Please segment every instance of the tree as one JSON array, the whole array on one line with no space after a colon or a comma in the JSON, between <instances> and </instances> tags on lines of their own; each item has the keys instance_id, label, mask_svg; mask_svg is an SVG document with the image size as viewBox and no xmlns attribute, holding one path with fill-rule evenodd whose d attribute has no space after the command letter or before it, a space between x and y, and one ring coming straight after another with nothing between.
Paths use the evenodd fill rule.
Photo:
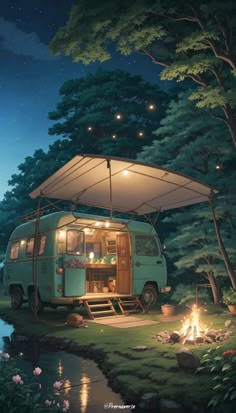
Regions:
<instances>
[{"instance_id":1,"label":"tree","mask_svg":"<svg viewBox=\"0 0 236 413\"><path fill-rule=\"evenodd\" d=\"M111 43L115 44L118 51L125 55L135 52L143 53L151 59L153 63L164 68L161 74L162 80L174 80L181 81L190 79L196 84L196 88L189 98L196 101L196 107L208 109L212 115L226 124L230 132L234 144L236 147L236 120L234 111L236 103L235 96L236 56L235 37L236 5L234 1L199 0L200 2L180 0L176 2L172 0L138 0L134 2L128 2L124 0L113 2L106 0L99 2L95 0L80 0L73 6L68 20L64 27L60 29L50 43L50 48L54 54L62 53L72 56L75 62L81 62L87 64L97 61L104 62L111 57Z\"/></svg>"},{"instance_id":2,"label":"tree","mask_svg":"<svg viewBox=\"0 0 236 413\"><path fill-rule=\"evenodd\" d=\"M168 107L166 117L162 120L160 128L154 132L156 138L150 146L146 146L138 156L139 160L157 164L186 174L213 186L220 191L215 200L216 206L215 213L218 219L220 227L220 235L223 245L223 251L220 242L217 249L216 238L213 234L214 228L212 224L213 217L209 206L203 204L196 207L188 207L185 211L172 214L170 218L166 218L165 222L171 222L175 231L171 234L174 239L172 243L173 251L172 256L177 257L176 262L178 266L182 265L186 268L195 268L195 272L201 272L213 286L215 275L222 275L222 266L219 262L219 245L221 250L232 286L236 288L236 279L234 270L235 242L236 235L235 226L236 222L235 217L236 196L235 185L236 172L234 167L236 159L235 151L232 154L232 146L226 128L223 124L218 125L216 120L196 111L193 104L186 97L192 92L180 93L179 101L172 101ZM216 299L217 295L213 287L213 295Z\"/></svg>"},{"instance_id":3,"label":"tree","mask_svg":"<svg viewBox=\"0 0 236 413\"><path fill-rule=\"evenodd\" d=\"M166 99L165 95L158 87L145 82L140 76L134 76L121 70L109 71L100 70L95 74L90 74L83 78L66 81L60 89L61 100L58 104L56 111L49 113L50 120L58 121L48 130L51 135L60 135L69 139L70 153L95 153L123 156L133 158L143 145L151 142L153 138L152 132L157 128L164 111Z\"/></svg>"}]
</instances>

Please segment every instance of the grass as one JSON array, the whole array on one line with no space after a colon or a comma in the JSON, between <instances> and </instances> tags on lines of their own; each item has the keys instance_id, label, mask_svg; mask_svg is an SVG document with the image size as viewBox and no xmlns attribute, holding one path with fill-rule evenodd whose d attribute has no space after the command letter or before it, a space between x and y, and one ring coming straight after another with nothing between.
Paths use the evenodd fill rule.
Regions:
<instances>
[{"instance_id":1,"label":"grass","mask_svg":"<svg viewBox=\"0 0 236 413\"><path fill-rule=\"evenodd\" d=\"M0 315L6 315L20 331L30 335L40 336L44 335L48 336L63 337L88 348L96 354L101 353L102 357L102 366L106 373L110 383L115 390L119 390L126 399L132 401L139 399L141 395L147 392L158 392L162 397L175 400L188 407L197 402L205 406L209 400L212 383L207 375L196 375L191 371L179 369L176 360L176 352L183 346L179 344L172 345L159 343L153 338L158 332L166 330L172 331L180 328L181 324L180 320L169 322L162 322L158 324L126 329L120 329L91 322L87 322L88 328L74 329L65 324L69 312L64 308L56 309L45 309L45 312L38 316L38 323L35 322L32 315L26 306L17 311L11 310L9 299L5 297L0 297ZM203 324L219 329L224 327L225 317L219 315L220 307L215 312L211 307L209 312L203 312L202 317ZM199 346L187 346L200 358L210 348L210 344L203 344ZM235 347L235 332L232 337L221 345L221 352ZM136 315L140 318L159 320L160 312L158 307L148 315ZM144 351L140 352L133 350L133 347L141 345L149 347Z\"/></svg>"}]
</instances>

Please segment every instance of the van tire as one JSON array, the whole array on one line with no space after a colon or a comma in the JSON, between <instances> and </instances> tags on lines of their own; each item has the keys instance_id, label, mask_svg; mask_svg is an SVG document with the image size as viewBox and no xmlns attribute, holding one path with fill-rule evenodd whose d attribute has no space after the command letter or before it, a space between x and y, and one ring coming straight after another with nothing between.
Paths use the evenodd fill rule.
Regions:
<instances>
[{"instance_id":1,"label":"van tire","mask_svg":"<svg viewBox=\"0 0 236 413\"><path fill-rule=\"evenodd\" d=\"M155 286L151 284L146 284L143 289L141 297L141 302L144 308L152 309L155 305L157 301L157 290Z\"/></svg>"},{"instance_id":2,"label":"van tire","mask_svg":"<svg viewBox=\"0 0 236 413\"><path fill-rule=\"evenodd\" d=\"M32 313L34 313L35 309L35 295L34 291L32 291L29 297L29 306ZM40 298L38 294L37 313L38 313L42 312L44 307L42 301L41 302Z\"/></svg>"},{"instance_id":3,"label":"van tire","mask_svg":"<svg viewBox=\"0 0 236 413\"><path fill-rule=\"evenodd\" d=\"M12 309L16 310L20 308L22 306L23 300L23 293L21 287L17 286L16 286L14 287L13 287L10 293L11 299L11 305Z\"/></svg>"}]
</instances>

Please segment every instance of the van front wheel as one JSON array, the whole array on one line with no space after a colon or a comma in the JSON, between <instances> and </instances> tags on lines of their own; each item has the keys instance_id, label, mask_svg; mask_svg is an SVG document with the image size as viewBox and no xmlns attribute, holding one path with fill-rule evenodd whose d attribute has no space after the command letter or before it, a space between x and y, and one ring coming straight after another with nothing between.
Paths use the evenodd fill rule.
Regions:
<instances>
[{"instance_id":1,"label":"van front wheel","mask_svg":"<svg viewBox=\"0 0 236 413\"><path fill-rule=\"evenodd\" d=\"M19 287L13 287L13 288L10 294L11 296L11 306L14 310L18 309L22 306L23 300L23 296L22 289Z\"/></svg>"},{"instance_id":2,"label":"van front wheel","mask_svg":"<svg viewBox=\"0 0 236 413\"><path fill-rule=\"evenodd\" d=\"M157 289L152 284L148 284L144 286L141 297L141 302L144 307L149 309L153 308L157 301Z\"/></svg>"},{"instance_id":3,"label":"van front wheel","mask_svg":"<svg viewBox=\"0 0 236 413\"><path fill-rule=\"evenodd\" d=\"M35 292L33 291L30 295L29 300L29 305L30 309L34 314L35 310L36 304L35 296ZM43 304L42 301L41 301L39 296L38 295L37 304L37 310L36 308L37 313L38 313L42 312L43 308Z\"/></svg>"}]
</instances>

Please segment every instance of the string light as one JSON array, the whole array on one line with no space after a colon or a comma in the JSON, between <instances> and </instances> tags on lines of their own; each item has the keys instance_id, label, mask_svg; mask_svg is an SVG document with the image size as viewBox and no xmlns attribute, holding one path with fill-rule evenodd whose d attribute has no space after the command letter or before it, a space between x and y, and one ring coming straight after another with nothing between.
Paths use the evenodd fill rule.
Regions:
<instances>
[{"instance_id":1,"label":"string light","mask_svg":"<svg viewBox=\"0 0 236 413\"><path fill-rule=\"evenodd\" d=\"M122 115L118 113L117 115L116 113L116 118L117 120L121 120L122 119Z\"/></svg>"},{"instance_id":2,"label":"string light","mask_svg":"<svg viewBox=\"0 0 236 413\"><path fill-rule=\"evenodd\" d=\"M138 136L142 137L144 134L141 130L138 134Z\"/></svg>"},{"instance_id":3,"label":"string light","mask_svg":"<svg viewBox=\"0 0 236 413\"><path fill-rule=\"evenodd\" d=\"M115 134L113 134L112 137L114 139L116 139L117 135Z\"/></svg>"},{"instance_id":4,"label":"string light","mask_svg":"<svg viewBox=\"0 0 236 413\"><path fill-rule=\"evenodd\" d=\"M153 104L149 104L148 106L149 110L155 110L155 105Z\"/></svg>"},{"instance_id":5,"label":"string light","mask_svg":"<svg viewBox=\"0 0 236 413\"><path fill-rule=\"evenodd\" d=\"M87 131L92 131L92 127L90 126L89 125L87 129L89 130Z\"/></svg>"}]
</instances>

